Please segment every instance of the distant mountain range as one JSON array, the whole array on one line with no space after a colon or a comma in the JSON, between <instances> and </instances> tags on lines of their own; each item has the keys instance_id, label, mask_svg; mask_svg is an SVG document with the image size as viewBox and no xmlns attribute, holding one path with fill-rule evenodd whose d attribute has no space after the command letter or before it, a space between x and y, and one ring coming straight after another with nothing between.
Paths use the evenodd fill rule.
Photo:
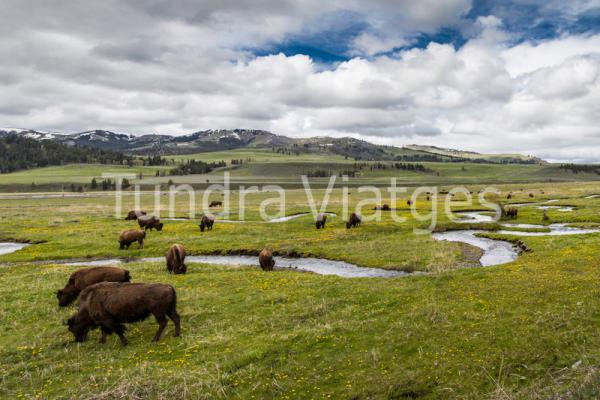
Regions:
<instances>
[{"instance_id":1,"label":"distant mountain range","mask_svg":"<svg viewBox=\"0 0 600 400\"><path fill-rule=\"evenodd\" d=\"M413 145L401 147L378 145L365 141L347 137L343 138L317 137L296 139L261 130L238 129L228 130L207 130L181 136L161 135L155 134L138 136L102 130L95 130L69 134L39 131L27 129L0 128L0 135L17 134L40 141L49 140L72 146L76 145L139 155L162 155L187 154L248 148L270 148L276 151L294 153L327 153L345 156L352 159L365 160L429 161L452 162L464 161L494 163L544 163L544 161L536 157L517 154L486 154L427 146Z\"/></svg>"}]
</instances>

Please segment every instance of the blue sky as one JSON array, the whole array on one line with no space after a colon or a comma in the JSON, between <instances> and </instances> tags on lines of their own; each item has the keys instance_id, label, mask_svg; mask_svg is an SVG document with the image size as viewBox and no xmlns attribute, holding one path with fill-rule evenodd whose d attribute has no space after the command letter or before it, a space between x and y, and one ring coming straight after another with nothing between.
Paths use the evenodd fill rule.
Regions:
<instances>
[{"instance_id":1,"label":"blue sky","mask_svg":"<svg viewBox=\"0 0 600 400\"><path fill-rule=\"evenodd\" d=\"M474 0L471 4L469 11L459 20L452 24L441 26L432 32L425 32L410 28L405 35L409 43L378 54L388 54L410 48L424 48L430 43L449 43L459 48L467 42L471 34L471 27L478 17L493 15L501 19L505 30L511 34L511 40L516 43L526 41L537 42L572 34L592 34L600 32L600 5L575 14L559 7L553 7L544 1L478 0ZM319 63L328 64L348 60L357 55L352 50L353 41L361 34L367 32L377 33L377 29L370 24L367 15L347 10L340 10L319 16L305 26L302 31L288 34L280 41L265 44L262 48L251 49L256 56L281 53L290 56L301 54L307 55Z\"/></svg>"}]
</instances>

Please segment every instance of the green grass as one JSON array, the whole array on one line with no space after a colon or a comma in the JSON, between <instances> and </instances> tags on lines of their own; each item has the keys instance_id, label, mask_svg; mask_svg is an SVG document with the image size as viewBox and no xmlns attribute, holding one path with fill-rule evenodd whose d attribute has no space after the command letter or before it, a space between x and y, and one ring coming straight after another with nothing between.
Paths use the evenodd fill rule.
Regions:
<instances>
[{"instance_id":1,"label":"green grass","mask_svg":"<svg viewBox=\"0 0 600 400\"><path fill-rule=\"evenodd\" d=\"M268 194L249 195L248 224L217 224L214 231L201 234L193 221L167 221L163 232L150 232L144 250L118 251L117 232L136 223L113 219L111 198L1 200L0 209L0 237L44 242L0 258L0 262L13 262L1 267L0 350L0 398L245 398L461 398L466 399L597 398L600 394L600 297L598 265L600 258L600 234L563 237L521 237L532 252L522 254L515 263L489 268L458 268L474 264L460 245L412 234L412 226L423 225L411 219L401 225L388 219L366 223L356 230L345 230L340 217L332 218L325 231L316 231L309 216L279 224L258 224L258 205ZM258 250L267 245L279 253L294 252L353 262L364 266L428 271L432 274L389 279L349 279L290 271L263 272L257 269L190 264L186 276L168 276L164 263L127 263L135 282L165 282L176 287L183 329L181 338L173 338L171 324L159 344L149 342L157 327L153 319L128 326L129 347L122 347L113 335L105 345L97 345L98 331L90 335L90 341L75 345L63 322L75 309L58 309L54 293L77 267L33 263L37 260L80 257L159 256L174 242L182 242L192 254L236 250ZM560 197L559 203L577 206L575 213L548 212L551 222L600 224L600 199L582 199L597 190L596 183L537 184L500 186L502 200L512 190L514 203L528 200L531 191L537 201ZM286 198L289 214L309 209L301 191L290 191ZM515 223L541 223L542 210L523 206ZM335 191L329 211L340 212L339 192ZM186 197L178 198L178 216L186 215ZM352 205L367 196L352 193ZM145 195L142 205L150 209L153 200ZM431 207L423 200L417 204L424 213ZM442 227L459 227L442 218ZM396 206L406 209L403 198ZM234 206L232 219L240 212ZM132 207L128 197L124 209Z\"/></svg>"},{"instance_id":2,"label":"green grass","mask_svg":"<svg viewBox=\"0 0 600 400\"><path fill-rule=\"evenodd\" d=\"M79 164L35 169L7 174L0 174L0 191L31 191L35 190L60 191L63 186L89 184L93 177L99 177L104 173L143 173L144 177L143 181L134 181L149 188L157 183L165 185L171 180L177 184L194 184L198 187L204 187L210 183L222 181L224 171L230 174L232 184L250 186L267 182L295 188L302 186L300 176L326 170L329 175L337 175L353 169L354 160L347 160L340 156L313 153L297 155L287 155L259 149L240 149L228 151L213 152L173 156L166 157L179 162L189 159L195 159L207 162L226 161L227 167L219 168L208 174L202 175L173 176L155 177L156 170L170 170L173 165L158 167L129 167ZM359 170L359 176L349 178L349 185L386 185L393 176L402 185L485 184L549 182L571 182L600 180L600 175L587 173L576 174L559 168L558 164L491 164L469 163L426 163L421 163L433 172L426 173L391 169L380 170L367 167ZM315 186L325 187L329 181L329 178L309 178ZM243 159L243 165L231 165L232 159Z\"/></svg>"},{"instance_id":3,"label":"green grass","mask_svg":"<svg viewBox=\"0 0 600 400\"><path fill-rule=\"evenodd\" d=\"M96 164L67 164L69 165L47 167L21 171L7 174L0 174L0 185L9 185L13 184L30 185L33 183L37 185L53 183L82 183L89 184L94 177L99 178L105 173L129 173L136 174L140 172L149 175L154 175L157 169L165 169L165 167L152 167L134 166L135 167Z\"/></svg>"}]
</instances>

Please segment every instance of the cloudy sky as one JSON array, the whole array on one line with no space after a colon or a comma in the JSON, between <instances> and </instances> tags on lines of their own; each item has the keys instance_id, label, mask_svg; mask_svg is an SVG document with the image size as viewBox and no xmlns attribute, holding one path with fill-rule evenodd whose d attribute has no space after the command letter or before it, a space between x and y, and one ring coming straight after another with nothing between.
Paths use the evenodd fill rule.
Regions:
<instances>
[{"instance_id":1,"label":"cloudy sky","mask_svg":"<svg viewBox=\"0 0 600 400\"><path fill-rule=\"evenodd\" d=\"M490 152L522 152L553 160L600 161L600 0L369 0L87 0L1 0L0 5L0 126L71 132L97 128L136 134L154 133L181 134L212 128L256 128L296 137L322 135L359 137L373 142L398 145L416 143Z\"/></svg>"}]
</instances>

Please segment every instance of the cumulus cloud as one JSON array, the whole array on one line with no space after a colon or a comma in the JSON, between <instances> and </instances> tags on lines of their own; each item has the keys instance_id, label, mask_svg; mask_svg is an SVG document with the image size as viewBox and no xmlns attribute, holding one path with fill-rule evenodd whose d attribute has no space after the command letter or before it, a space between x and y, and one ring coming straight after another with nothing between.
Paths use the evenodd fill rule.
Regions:
<instances>
[{"instance_id":1,"label":"cumulus cloud","mask_svg":"<svg viewBox=\"0 0 600 400\"><path fill-rule=\"evenodd\" d=\"M135 133L182 134L209 128L258 128L298 137L321 135L358 137L385 144L420 143L490 152L521 152L559 160L597 161L600 148L600 34L567 35L542 41L517 40L497 15L482 16L470 22L467 41L461 48L433 42L422 48L402 48L420 33L431 33L444 26L464 23L471 1L424 2L404 1L299 1L146 1L61 2L24 0L4 0L0 6L5 21L0 26L0 83L0 125L70 132L98 128ZM316 35L322 27L310 25L316 21L331 21L332 15L364 18L364 29L352 39L349 60L324 67L305 54L255 56L250 50L312 29ZM572 15L594 6L582 0L565 11Z\"/></svg>"}]
</instances>

